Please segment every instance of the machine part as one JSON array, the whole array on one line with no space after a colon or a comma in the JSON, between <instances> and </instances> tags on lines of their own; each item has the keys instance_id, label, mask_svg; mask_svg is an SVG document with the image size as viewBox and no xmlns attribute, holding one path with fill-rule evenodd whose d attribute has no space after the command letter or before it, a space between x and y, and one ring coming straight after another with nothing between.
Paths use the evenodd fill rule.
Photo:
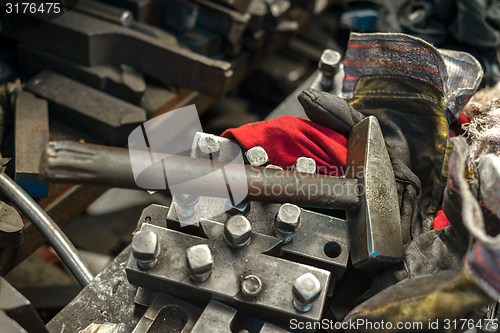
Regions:
<instances>
[{"instance_id":1,"label":"machine part","mask_svg":"<svg viewBox=\"0 0 500 333\"><path fill-rule=\"evenodd\" d=\"M264 27L265 16L267 15L268 11L267 6L263 0L252 0L247 11L251 14L251 18L248 25L248 31L253 32L261 31Z\"/></svg>"},{"instance_id":2,"label":"machine part","mask_svg":"<svg viewBox=\"0 0 500 333\"><path fill-rule=\"evenodd\" d=\"M296 309L301 312L305 312L310 311L312 307L320 295L321 293L321 285L318 279L314 275L310 273L306 273L295 280L293 284L293 295L294 297L293 304Z\"/></svg>"},{"instance_id":3,"label":"machine part","mask_svg":"<svg viewBox=\"0 0 500 333\"><path fill-rule=\"evenodd\" d=\"M390 159L385 146L385 142L377 118L370 116L355 125L349 134L348 143L346 169L346 176L357 177L363 193L359 210L346 211L351 249L351 259L354 267L365 270L378 271L402 262L403 246L398 195L394 174ZM365 166L361 171L358 166Z\"/></svg>"},{"instance_id":4,"label":"machine part","mask_svg":"<svg viewBox=\"0 0 500 333\"><path fill-rule=\"evenodd\" d=\"M26 330L15 321L9 317L2 311L0 309L0 326L5 332L12 333L28 333Z\"/></svg>"},{"instance_id":5,"label":"machine part","mask_svg":"<svg viewBox=\"0 0 500 333\"><path fill-rule=\"evenodd\" d=\"M246 246L250 243L252 235L252 228L250 223L246 217L242 215L235 215L228 219L225 225L224 233L224 237L227 243L230 247L234 249L238 249L242 248Z\"/></svg>"},{"instance_id":6,"label":"machine part","mask_svg":"<svg viewBox=\"0 0 500 333\"><path fill-rule=\"evenodd\" d=\"M249 7L252 0L216 0L217 2L222 3L242 13L246 13L247 12Z\"/></svg>"},{"instance_id":7,"label":"machine part","mask_svg":"<svg viewBox=\"0 0 500 333\"><path fill-rule=\"evenodd\" d=\"M138 266L145 270L153 268L156 264L157 260L160 250L160 248L156 234L152 232L144 232L138 231L134 236L132 240L132 251L133 255L137 262Z\"/></svg>"},{"instance_id":8,"label":"machine part","mask_svg":"<svg viewBox=\"0 0 500 333\"><path fill-rule=\"evenodd\" d=\"M155 26L160 26L161 18L161 5L159 1L155 0L99 0L110 5L129 10L132 14L135 20Z\"/></svg>"},{"instance_id":9,"label":"machine part","mask_svg":"<svg viewBox=\"0 0 500 333\"><path fill-rule=\"evenodd\" d=\"M291 6L290 1L286 0L264 0L264 2L267 6L269 12L274 20L275 23L277 18L278 19L282 18L285 13L289 10Z\"/></svg>"},{"instance_id":10,"label":"machine part","mask_svg":"<svg viewBox=\"0 0 500 333\"><path fill-rule=\"evenodd\" d=\"M255 275L250 275L246 276L242 279L240 288L242 293L244 297L250 298L254 298L258 296L261 292L262 290L262 282L260 278Z\"/></svg>"},{"instance_id":11,"label":"machine part","mask_svg":"<svg viewBox=\"0 0 500 333\"><path fill-rule=\"evenodd\" d=\"M220 149L220 145L216 137L212 135L208 135L199 138L197 144L196 155L200 158L204 158L212 160L218 160Z\"/></svg>"},{"instance_id":12,"label":"machine part","mask_svg":"<svg viewBox=\"0 0 500 333\"><path fill-rule=\"evenodd\" d=\"M119 67L106 65L89 67L70 61L62 57L44 51L22 43L18 43L17 48L18 60L23 73L29 76L34 76L44 69L53 71L84 84L131 103L135 105L140 105L145 96L146 86L145 80L143 75L137 72L123 70Z\"/></svg>"},{"instance_id":13,"label":"machine part","mask_svg":"<svg viewBox=\"0 0 500 333\"><path fill-rule=\"evenodd\" d=\"M2 323L1 330L9 332L48 333L43 322L34 308L28 300L5 280L4 278L0 277L0 323ZM4 322L8 324L12 327L17 329L12 331L8 330L8 326L3 326ZM6 319L3 315L6 315L15 321L16 325ZM23 328L15 327L18 325Z\"/></svg>"},{"instance_id":14,"label":"machine part","mask_svg":"<svg viewBox=\"0 0 500 333\"><path fill-rule=\"evenodd\" d=\"M0 175L0 191L3 195L6 198L24 214L27 218L39 231L45 238L78 281L83 286L87 285L93 278L93 275L87 267L74 246L57 225L41 207L19 186L3 171Z\"/></svg>"},{"instance_id":15,"label":"machine part","mask_svg":"<svg viewBox=\"0 0 500 333\"><path fill-rule=\"evenodd\" d=\"M252 32L248 32L244 34L242 43L245 48L250 50L252 51L256 51L263 48L265 44L266 31L263 29Z\"/></svg>"},{"instance_id":16,"label":"machine part","mask_svg":"<svg viewBox=\"0 0 500 333\"><path fill-rule=\"evenodd\" d=\"M328 92L333 90L333 82L334 78L338 71L341 58L341 54L337 51L329 49L325 49L322 54L318 64L318 69L322 72L321 86L323 90Z\"/></svg>"},{"instance_id":17,"label":"machine part","mask_svg":"<svg viewBox=\"0 0 500 333\"><path fill-rule=\"evenodd\" d=\"M130 104L61 75L48 71L43 71L27 83L26 89L48 100L51 116L89 132L96 137L111 145L124 145L127 141L131 131L147 119L145 110L134 105Z\"/></svg>"},{"instance_id":18,"label":"machine part","mask_svg":"<svg viewBox=\"0 0 500 333\"><path fill-rule=\"evenodd\" d=\"M236 205L231 204L231 203L228 199L226 202L225 208L226 214L230 217L237 215L241 215L246 216L250 211L250 207L251 205L249 201L243 201L240 203Z\"/></svg>"},{"instance_id":19,"label":"machine part","mask_svg":"<svg viewBox=\"0 0 500 333\"><path fill-rule=\"evenodd\" d=\"M169 1L165 1L162 3L163 9L163 17L162 24L166 27L180 34L183 34L191 30L195 27L198 17L200 9L200 5L188 0L171 0Z\"/></svg>"},{"instance_id":20,"label":"machine part","mask_svg":"<svg viewBox=\"0 0 500 333\"><path fill-rule=\"evenodd\" d=\"M181 195L173 195L174 204L176 208L177 214L184 217L191 217L195 215L197 205L201 197L191 194L183 194Z\"/></svg>"},{"instance_id":21,"label":"machine part","mask_svg":"<svg viewBox=\"0 0 500 333\"><path fill-rule=\"evenodd\" d=\"M299 228L301 223L300 222L301 210L298 206L291 204L282 204L279 209L276 215L275 230L276 236L282 240L285 245L291 242L293 235Z\"/></svg>"},{"instance_id":22,"label":"machine part","mask_svg":"<svg viewBox=\"0 0 500 333\"><path fill-rule=\"evenodd\" d=\"M211 221L201 221L200 225L204 234L208 238L200 238L170 229L163 228L147 223L143 224L141 231L151 231L157 234L160 244L168 244L168 251L158 257L158 263L152 270L144 271L138 267L135 258L131 257L126 266L127 277L132 284L158 291L168 292L188 300L195 300L199 302L213 298L218 299L249 315L255 314L260 318L274 322L288 324L290 319L296 318L301 321L319 321L323 310L330 273L321 269L277 258L271 257L280 253L280 241L274 238L258 234L252 234L252 242L238 251L234 251L225 244L224 235L225 225ZM212 277L203 283L199 284L189 279L184 263L187 248L201 244L207 244L211 249L214 263L223 263L212 266ZM293 296L291 290L294 280L306 273L314 273L320 282L322 291L314 307L307 314L297 313L293 305ZM266 287L255 302L244 298L240 291L241 276L245 276L247 271L259 276ZM266 309L264 314L262 308Z\"/></svg>"},{"instance_id":23,"label":"machine part","mask_svg":"<svg viewBox=\"0 0 500 333\"><path fill-rule=\"evenodd\" d=\"M20 246L23 242L23 229L24 225L22 219L17 210L1 201L0 202L0 248L15 248Z\"/></svg>"},{"instance_id":24,"label":"machine part","mask_svg":"<svg viewBox=\"0 0 500 333\"><path fill-rule=\"evenodd\" d=\"M96 18L87 16L81 13L72 10L54 19L21 31L6 36L60 56L85 66L114 65L127 64L135 68L142 73L203 94L218 99L224 95L228 81L232 75L231 64L225 61L215 60L199 55L179 46L173 36L160 29L133 21L130 29ZM33 24L40 21L33 17L20 15L19 26ZM67 40L72 40L72 47L67 47ZM177 64L174 66L168 66L164 64Z\"/></svg>"},{"instance_id":25,"label":"machine part","mask_svg":"<svg viewBox=\"0 0 500 333\"><path fill-rule=\"evenodd\" d=\"M123 26L125 27L129 27L134 19L133 15L130 11L106 4L99 1L87 0L78 0L74 6L74 10L95 16Z\"/></svg>"},{"instance_id":26,"label":"machine part","mask_svg":"<svg viewBox=\"0 0 500 333\"><path fill-rule=\"evenodd\" d=\"M230 186L246 186L249 190L247 200L283 203L290 203L312 207L322 207L332 209L355 209L359 204L359 197L355 191L358 181L354 179L331 177L317 174L308 178L293 171L265 169L246 165L244 174L240 172L240 165L233 166L229 164L180 156L165 155L166 158L161 161L170 179L175 180L174 184L169 181L169 186L182 183L187 192L196 193L201 196L222 197L227 197L227 190L218 193L220 186L211 183L211 178L202 184L198 183L187 186L186 182L211 173L215 170L224 168L227 176L234 182ZM42 177L45 181L54 182L78 183L134 189L140 188L136 183L131 167L129 150L127 149L65 141L51 141L47 146L42 161ZM143 179L147 179L148 184L153 184L157 181L156 173L149 173L151 164L149 152L134 151L137 158L137 163L144 163L146 170L139 176ZM273 186L288 189L278 194L272 193ZM329 193L313 192L307 192L310 188L319 189L325 189ZM168 192L168 190L159 190L159 192Z\"/></svg>"},{"instance_id":27,"label":"machine part","mask_svg":"<svg viewBox=\"0 0 500 333\"><path fill-rule=\"evenodd\" d=\"M258 146L252 148L245 152L245 156L251 166L263 166L269 162L269 159L266 151L262 147Z\"/></svg>"},{"instance_id":28,"label":"machine part","mask_svg":"<svg viewBox=\"0 0 500 333\"><path fill-rule=\"evenodd\" d=\"M346 221L326 215L302 209L301 216L301 227L296 231L294 242L282 246L282 256L287 259L304 264L328 270L332 273L332 279L340 280L347 266L349 254L348 229ZM247 216L252 226L252 232L270 236L275 236L275 218L281 205L256 202L251 202L251 208ZM151 205L144 210L140 220L140 224L148 218L149 223L163 227L174 229L180 231L186 231L186 227L180 228L179 221L176 217L174 206L169 208L157 205ZM226 214L222 214L213 218L214 221L225 224L227 220ZM199 220L208 219L203 213L205 208L198 209ZM196 229L193 234L200 233Z\"/></svg>"},{"instance_id":29,"label":"machine part","mask_svg":"<svg viewBox=\"0 0 500 333\"><path fill-rule=\"evenodd\" d=\"M9 66L7 66L4 62L0 61L0 84L6 83L7 81L11 79L12 75L12 71Z\"/></svg>"},{"instance_id":30,"label":"machine part","mask_svg":"<svg viewBox=\"0 0 500 333\"><path fill-rule=\"evenodd\" d=\"M212 271L213 261L212 254L208 245L204 244L200 244L192 246L186 250L186 265L190 278L194 281L199 283L204 282L209 278Z\"/></svg>"},{"instance_id":31,"label":"machine part","mask_svg":"<svg viewBox=\"0 0 500 333\"><path fill-rule=\"evenodd\" d=\"M199 54L209 57L217 57L220 52L221 46L223 41L221 36L200 28L196 28L183 34L178 36L179 42L185 45L192 51Z\"/></svg>"},{"instance_id":32,"label":"machine part","mask_svg":"<svg viewBox=\"0 0 500 333\"><path fill-rule=\"evenodd\" d=\"M201 6L196 24L197 27L202 27L221 35L230 43L234 45L239 43L251 17L250 13L240 13L210 1L204 0L192 0Z\"/></svg>"},{"instance_id":33,"label":"machine part","mask_svg":"<svg viewBox=\"0 0 500 333\"><path fill-rule=\"evenodd\" d=\"M15 180L29 195L35 198L42 198L47 196L49 184L39 180L40 162L44 149L49 139L49 124L48 105L46 100L37 98L28 92L23 91L16 94L15 105Z\"/></svg>"},{"instance_id":34,"label":"machine part","mask_svg":"<svg viewBox=\"0 0 500 333\"><path fill-rule=\"evenodd\" d=\"M282 167L270 164L265 167L268 169L283 170L283 168Z\"/></svg>"},{"instance_id":35,"label":"machine part","mask_svg":"<svg viewBox=\"0 0 500 333\"><path fill-rule=\"evenodd\" d=\"M328 6L330 1L326 0L290 0L292 6L301 8L306 10L314 15L317 15L324 11Z\"/></svg>"},{"instance_id":36,"label":"machine part","mask_svg":"<svg viewBox=\"0 0 500 333\"><path fill-rule=\"evenodd\" d=\"M120 323L111 323L107 322L103 323L97 322L89 325L85 328L81 330L78 331L78 333L131 333L134 327Z\"/></svg>"},{"instance_id":37,"label":"machine part","mask_svg":"<svg viewBox=\"0 0 500 333\"><path fill-rule=\"evenodd\" d=\"M202 310L197 307L165 293L157 293L157 295L149 306L147 310L138 323L132 333L148 333L162 311L167 311L173 315L178 315L183 322L179 328L179 333L189 333L202 313ZM176 324L170 323L171 326Z\"/></svg>"},{"instance_id":38,"label":"machine part","mask_svg":"<svg viewBox=\"0 0 500 333\"><path fill-rule=\"evenodd\" d=\"M293 170L297 172L311 174L315 174L316 172L316 162L314 159L306 157L299 157L295 163L292 167L292 171Z\"/></svg>"}]
</instances>

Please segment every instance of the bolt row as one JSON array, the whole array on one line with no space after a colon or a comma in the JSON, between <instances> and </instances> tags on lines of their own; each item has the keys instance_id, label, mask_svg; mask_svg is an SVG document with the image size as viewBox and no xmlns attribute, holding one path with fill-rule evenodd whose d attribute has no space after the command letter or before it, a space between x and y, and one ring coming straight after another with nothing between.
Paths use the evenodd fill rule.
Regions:
<instances>
[{"instance_id":1,"label":"bolt row","mask_svg":"<svg viewBox=\"0 0 500 333\"><path fill-rule=\"evenodd\" d=\"M210 278L214 262L211 251L207 244L200 244L189 247L186 251L186 270L191 280L196 283L203 283ZM157 234L150 231L137 231L134 236L132 242L132 252L139 268L148 270L155 267L160 251ZM292 291L294 307L301 312L309 311L321 293L321 285L317 278L311 273L307 273L294 280ZM239 250L248 245L251 240L252 227L246 216L236 214L227 221L224 231L224 238L227 244L234 250ZM294 205L285 204L280 207L276 220L278 235L288 240L300 223L300 208ZM240 288L243 298L252 299L258 296L264 287L262 281L257 275L247 275L240 281Z\"/></svg>"}]
</instances>

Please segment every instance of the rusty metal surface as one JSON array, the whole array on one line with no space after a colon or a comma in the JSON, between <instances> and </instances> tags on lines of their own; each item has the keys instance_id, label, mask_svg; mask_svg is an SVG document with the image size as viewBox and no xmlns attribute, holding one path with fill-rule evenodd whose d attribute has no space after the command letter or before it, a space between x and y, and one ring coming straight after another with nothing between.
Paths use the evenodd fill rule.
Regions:
<instances>
[{"instance_id":1,"label":"rusty metal surface","mask_svg":"<svg viewBox=\"0 0 500 333\"><path fill-rule=\"evenodd\" d=\"M49 185L39 180L40 160L46 144L49 138L49 124L48 105L46 100L38 98L26 91L22 91L16 95L15 106L15 180L28 194L35 198L46 197Z\"/></svg>"},{"instance_id":2,"label":"rusty metal surface","mask_svg":"<svg viewBox=\"0 0 500 333\"><path fill-rule=\"evenodd\" d=\"M160 29L134 21L130 29L74 11L70 11L55 19L27 30L20 31L6 36L60 56L86 66L111 65L128 64L145 74L218 99L224 95L227 83L232 74L231 64L225 61L215 60L195 53L178 45L175 37ZM30 24L36 18L20 15L20 24Z\"/></svg>"},{"instance_id":3,"label":"rusty metal surface","mask_svg":"<svg viewBox=\"0 0 500 333\"><path fill-rule=\"evenodd\" d=\"M138 168L143 171L136 180L141 184L149 184L151 190L168 191L166 182L159 183L158 178L157 167L163 167L170 180L168 186L183 184L183 189L188 193L205 196L227 197L227 188L218 187L217 179L208 179L204 183L186 182L210 174L215 170L223 169L231 183L231 187L248 188L247 200L297 204L309 207L321 207L333 209L351 209L357 207L360 201L355 190L358 180L352 179L317 175L303 174L286 170L277 170L254 167L245 164L243 173L240 164L228 164L207 160L170 155L165 155L166 159L157 158L162 161L150 168L151 164L149 152L135 151L133 160L144 168ZM99 185L134 189L139 188L133 173L128 149L78 143L67 141L54 141L48 143L42 164L42 177L47 181ZM287 190L277 194L272 191L274 187ZM312 188L317 189L313 194Z\"/></svg>"},{"instance_id":4,"label":"rusty metal surface","mask_svg":"<svg viewBox=\"0 0 500 333\"><path fill-rule=\"evenodd\" d=\"M84 84L136 105L140 105L146 90L146 84L143 75L138 73L132 73L123 72L120 67L106 65L89 67L70 61L64 58L42 50L38 49L26 44L21 43L17 44L18 60L23 73L29 76L34 76L44 69L53 71Z\"/></svg>"},{"instance_id":5,"label":"rusty metal surface","mask_svg":"<svg viewBox=\"0 0 500 333\"><path fill-rule=\"evenodd\" d=\"M126 143L129 133L147 119L145 110L87 86L66 77L50 71L43 71L31 79L26 85L26 89L48 100L52 118L58 119L85 131L111 145L122 145Z\"/></svg>"}]
</instances>

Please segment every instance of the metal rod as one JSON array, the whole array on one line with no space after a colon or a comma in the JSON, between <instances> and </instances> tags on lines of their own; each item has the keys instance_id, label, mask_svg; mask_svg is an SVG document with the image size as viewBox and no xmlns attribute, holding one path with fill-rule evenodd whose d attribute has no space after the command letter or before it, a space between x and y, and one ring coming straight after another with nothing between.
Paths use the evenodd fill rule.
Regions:
<instances>
[{"instance_id":1,"label":"metal rod","mask_svg":"<svg viewBox=\"0 0 500 333\"><path fill-rule=\"evenodd\" d=\"M220 169L224 171L226 181L231 190L238 189L248 190L247 200L284 203L292 203L306 206L336 209L356 209L359 205L359 195L356 191L358 183L356 179L333 177L322 175L303 174L291 171L260 168L247 165L223 163L174 155L154 154L155 163L151 162L151 153L142 151L132 151L131 156L128 149L86 144L69 141L51 141L47 146L42 159L40 174L45 181L127 188L156 190L160 192L169 192L169 188L182 186L183 193L202 196L227 197L229 188L220 185L220 177L204 177ZM133 163L135 170L142 170L136 180L132 168ZM169 183L163 179L166 173Z\"/></svg>"},{"instance_id":2,"label":"metal rod","mask_svg":"<svg viewBox=\"0 0 500 333\"><path fill-rule=\"evenodd\" d=\"M112 22L117 23L125 27L129 27L134 19L132 13L128 10L123 9L103 3L98 1L88 0L79 0L74 9L78 11L92 15L101 18L105 19Z\"/></svg>"},{"instance_id":3,"label":"metal rod","mask_svg":"<svg viewBox=\"0 0 500 333\"><path fill-rule=\"evenodd\" d=\"M3 172L0 175L0 192L17 207L40 232L54 249L61 259L67 266L71 272L83 287L87 285L94 277L73 245L59 227L41 207L15 182Z\"/></svg>"}]
</instances>

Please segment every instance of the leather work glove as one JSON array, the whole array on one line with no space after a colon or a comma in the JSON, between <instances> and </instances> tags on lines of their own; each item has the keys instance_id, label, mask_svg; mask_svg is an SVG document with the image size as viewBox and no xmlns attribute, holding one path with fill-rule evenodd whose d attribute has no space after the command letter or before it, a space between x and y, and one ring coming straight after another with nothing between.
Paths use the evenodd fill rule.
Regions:
<instances>
[{"instance_id":1,"label":"leather work glove","mask_svg":"<svg viewBox=\"0 0 500 333\"><path fill-rule=\"evenodd\" d=\"M448 127L460 114L469 97L478 87L482 74L480 64L471 56L461 52L438 50L423 40L402 34L360 34L352 33L344 61L343 93L345 100L327 93L309 89L300 94L298 98L308 117L313 121L346 135L354 125L366 116L376 116L381 126L397 182L404 243L432 229L434 217L440 202L447 170L446 165L450 150L448 144Z\"/></svg>"},{"instance_id":2,"label":"leather work glove","mask_svg":"<svg viewBox=\"0 0 500 333\"><path fill-rule=\"evenodd\" d=\"M363 320L368 320L374 322L390 322L395 328L398 323L410 322L421 322L423 327L416 329L414 325L409 331L423 331L435 328L442 332L451 332L455 327L452 320L466 319L469 315L494 302L500 298L500 268L497 263L500 259L500 238L488 236L485 231L485 225L481 208L476 198L472 193L469 183L465 178L466 164L465 154L466 148L465 138L452 138L455 149L450 158L450 181L447 188L456 191L450 198L456 195L460 196L460 201L453 200L459 210L460 220L454 219L453 215L449 215L451 224L460 225L463 220L468 231L478 239L461 264L461 270L443 270L434 274L421 275L404 280L382 291L356 307L345 317L344 322ZM358 327L357 331L370 332L370 326ZM431 322L438 322L438 327L428 327ZM457 236L462 233L465 229L456 228ZM500 175L496 174L496 179L500 179ZM496 205L500 208L497 197ZM432 247L426 250L432 251Z\"/></svg>"}]
</instances>

